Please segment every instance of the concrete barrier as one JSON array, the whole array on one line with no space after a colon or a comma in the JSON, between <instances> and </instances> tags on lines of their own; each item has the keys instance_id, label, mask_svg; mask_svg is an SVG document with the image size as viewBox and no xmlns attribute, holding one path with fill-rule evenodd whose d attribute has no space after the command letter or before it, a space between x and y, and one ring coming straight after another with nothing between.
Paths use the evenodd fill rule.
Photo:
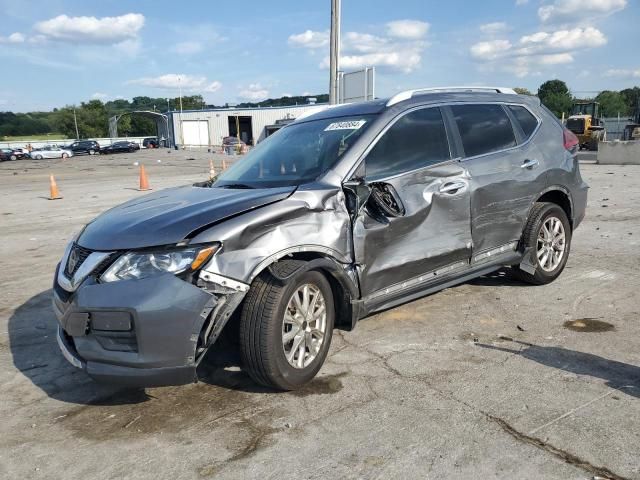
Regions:
<instances>
[{"instance_id":1,"label":"concrete barrier","mask_svg":"<svg viewBox=\"0 0 640 480\"><path fill-rule=\"evenodd\" d=\"M640 141L608 141L606 142L600 142L599 145L597 157L597 163L601 164L622 165L640 165Z\"/></svg>"}]
</instances>

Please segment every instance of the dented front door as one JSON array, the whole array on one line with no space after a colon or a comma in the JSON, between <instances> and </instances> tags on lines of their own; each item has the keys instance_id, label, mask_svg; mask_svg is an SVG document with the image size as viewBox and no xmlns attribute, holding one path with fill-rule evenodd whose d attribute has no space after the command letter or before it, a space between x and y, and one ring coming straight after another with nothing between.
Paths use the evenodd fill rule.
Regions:
<instances>
[{"instance_id":1,"label":"dented front door","mask_svg":"<svg viewBox=\"0 0 640 480\"><path fill-rule=\"evenodd\" d=\"M409 288L435 280L438 276L454 269L465 268L471 256L470 200L468 174L459 161L451 162L411 172L382 181L370 183L369 188L387 188L400 209L397 216L388 216L370 199L353 222L353 238L355 255L363 298L384 295L387 288L409 282L402 288Z\"/></svg>"}]
</instances>

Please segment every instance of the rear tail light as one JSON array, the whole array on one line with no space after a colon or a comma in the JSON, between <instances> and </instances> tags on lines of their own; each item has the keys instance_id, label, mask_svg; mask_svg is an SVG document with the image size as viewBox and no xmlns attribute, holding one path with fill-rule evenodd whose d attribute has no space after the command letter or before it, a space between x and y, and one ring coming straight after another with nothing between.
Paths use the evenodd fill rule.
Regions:
<instances>
[{"instance_id":1,"label":"rear tail light","mask_svg":"<svg viewBox=\"0 0 640 480\"><path fill-rule=\"evenodd\" d=\"M564 148L569 151L574 152L579 144L579 141L576 135L568 129L564 128L563 132Z\"/></svg>"}]
</instances>

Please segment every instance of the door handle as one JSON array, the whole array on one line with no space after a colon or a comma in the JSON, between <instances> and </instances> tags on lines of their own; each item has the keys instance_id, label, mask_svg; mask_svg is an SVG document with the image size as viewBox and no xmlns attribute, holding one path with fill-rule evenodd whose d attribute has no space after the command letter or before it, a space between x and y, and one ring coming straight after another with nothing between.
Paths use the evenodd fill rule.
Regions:
<instances>
[{"instance_id":1,"label":"door handle","mask_svg":"<svg viewBox=\"0 0 640 480\"><path fill-rule=\"evenodd\" d=\"M526 159L521 166L521 168L525 168L532 169L538 166L539 165L539 161L536 159Z\"/></svg>"},{"instance_id":2,"label":"door handle","mask_svg":"<svg viewBox=\"0 0 640 480\"><path fill-rule=\"evenodd\" d=\"M448 182L439 187L439 193L454 194L459 193L465 190L467 186L467 182L457 181Z\"/></svg>"}]
</instances>

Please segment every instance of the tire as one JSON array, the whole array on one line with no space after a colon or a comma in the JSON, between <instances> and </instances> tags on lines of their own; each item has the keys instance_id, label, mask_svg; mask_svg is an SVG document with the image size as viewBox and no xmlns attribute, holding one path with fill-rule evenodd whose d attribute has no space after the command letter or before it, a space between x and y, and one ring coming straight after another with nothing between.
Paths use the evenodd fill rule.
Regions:
<instances>
[{"instance_id":1,"label":"tire","mask_svg":"<svg viewBox=\"0 0 640 480\"><path fill-rule=\"evenodd\" d=\"M331 287L325 276L317 271L306 271L292 276L283 282L274 277L266 270L255 279L243 303L240 321L240 349L244 367L253 380L264 386L280 390L294 390L310 382L321 368L330 347L335 317L335 310ZM301 291L305 286L313 293L312 287L322 294L324 301L324 316L319 314L323 320L308 321L302 315L303 310L296 307L293 295L302 295ZM312 323L316 326L315 332L324 323L324 334L317 352L313 350L313 334L308 333ZM280 262L284 278L301 267L299 261L285 261ZM285 331L290 327L287 333L292 333L296 327L299 333L290 339L290 343L283 343ZM290 346L289 351L295 353L290 357L291 361L303 365L293 366L287 358L286 349ZM290 321L298 317L297 327L290 322L285 321L285 310ZM313 305L321 311L319 307L320 297L316 295L317 300ZM302 339L311 339L309 345L300 343ZM300 348L294 348L295 342L299 342ZM301 362L300 349L304 350Z\"/></svg>"},{"instance_id":2,"label":"tire","mask_svg":"<svg viewBox=\"0 0 640 480\"><path fill-rule=\"evenodd\" d=\"M62 155L62 159L66 159L68 158L68 154L64 153Z\"/></svg>"},{"instance_id":3,"label":"tire","mask_svg":"<svg viewBox=\"0 0 640 480\"><path fill-rule=\"evenodd\" d=\"M11 155L10 158L11 161L13 161L17 160L17 156L15 155Z\"/></svg>"},{"instance_id":4,"label":"tire","mask_svg":"<svg viewBox=\"0 0 640 480\"><path fill-rule=\"evenodd\" d=\"M91 148L88 152L89 155L93 155L95 154L95 150L92 149Z\"/></svg>"},{"instance_id":5,"label":"tire","mask_svg":"<svg viewBox=\"0 0 640 480\"><path fill-rule=\"evenodd\" d=\"M42 160L43 158L44 157L40 154L39 154L34 157L38 160Z\"/></svg>"},{"instance_id":6,"label":"tire","mask_svg":"<svg viewBox=\"0 0 640 480\"><path fill-rule=\"evenodd\" d=\"M515 277L527 283L538 285L548 284L555 280L562 272L567 262L570 250L572 231L567 215L561 207L554 203L540 202L534 204L522 235L521 244L522 248L529 249L529 262L536 267L534 274L529 273L516 266L512 267L512 272ZM545 235L543 227L555 224L554 219L560 221L559 233L557 237L553 237L555 229L551 229L553 235L544 239ZM556 256L562 242L562 251L561 256ZM561 231L564 235L563 242L559 241Z\"/></svg>"}]
</instances>

